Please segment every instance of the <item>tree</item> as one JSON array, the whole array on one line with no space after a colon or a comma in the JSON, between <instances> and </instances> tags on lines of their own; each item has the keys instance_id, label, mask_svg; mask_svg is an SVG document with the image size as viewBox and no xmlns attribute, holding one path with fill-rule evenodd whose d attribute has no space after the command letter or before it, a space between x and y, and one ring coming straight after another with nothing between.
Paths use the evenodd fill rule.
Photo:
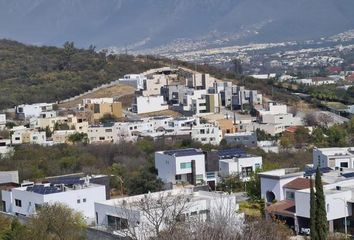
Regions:
<instances>
[{"instance_id":1,"label":"tree","mask_svg":"<svg viewBox=\"0 0 354 240\"><path fill-rule=\"evenodd\" d=\"M234 72L236 76L242 75L243 72L242 65L241 61L239 59L235 59L233 60L234 68Z\"/></svg>"},{"instance_id":2,"label":"tree","mask_svg":"<svg viewBox=\"0 0 354 240\"><path fill-rule=\"evenodd\" d=\"M13 219L15 220L12 220L10 229L7 231L2 239L7 240L24 240L28 239L29 235L29 234L28 230L26 226L21 224L17 219Z\"/></svg>"},{"instance_id":3,"label":"tree","mask_svg":"<svg viewBox=\"0 0 354 240\"><path fill-rule=\"evenodd\" d=\"M27 223L31 236L27 239L40 240L81 240L86 238L85 233L86 225L83 217L81 213L76 212L70 208L65 205L58 203L52 204L46 204L42 205L36 215L30 218L28 224Z\"/></svg>"},{"instance_id":4,"label":"tree","mask_svg":"<svg viewBox=\"0 0 354 240\"><path fill-rule=\"evenodd\" d=\"M316 228L318 239L322 240L326 240L328 237L328 225L325 199L324 195L322 182L321 177L321 173L318 167L317 168L315 182L316 194L315 192L316 200Z\"/></svg>"},{"instance_id":5,"label":"tree","mask_svg":"<svg viewBox=\"0 0 354 240\"><path fill-rule=\"evenodd\" d=\"M254 172L253 172L251 176L249 181L245 183L245 189L247 193L251 200L255 201L256 200L260 200L261 198L261 183L260 178L258 174L260 171L260 169L258 169Z\"/></svg>"},{"instance_id":6,"label":"tree","mask_svg":"<svg viewBox=\"0 0 354 240\"><path fill-rule=\"evenodd\" d=\"M301 146L307 143L309 143L308 142L310 138L309 130L306 128L302 126L300 126L296 129L295 134L295 141L297 146Z\"/></svg>"},{"instance_id":7,"label":"tree","mask_svg":"<svg viewBox=\"0 0 354 240\"><path fill-rule=\"evenodd\" d=\"M288 132L284 132L280 139L280 143L283 148L289 148L293 146L294 146L295 142L295 138L293 133Z\"/></svg>"},{"instance_id":8,"label":"tree","mask_svg":"<svg viewBox=\"0 0 354 240\"><path fill-rule=\"evenodd\" d=\"M65 42L63 46L64 50L63 53L63 62L64 66L66 69L70 69L71 67L71 60L73 55L75 54L76 50L74 44L74 42L67 42L69 41Z\"/></svg>"},{"instance_id":9,"label":"tree","mask_svg":"<svg viewBox=\"0 0 354 240\"><path fill-rule=\"evenodd\" d=\"M318 240L318 238L316 226L316 209L317 211L316 204L316 200L315 193L313 187L313 182L311 177L310 179L310 236L312 240Z\"/></svg>"},{"instance_id":10,"label":"tree","mask_svg":"<svg viewBox=\"0 0 354 240\"><path fill-rule=\"evenodd\" d=\"M73 144L77 143L81 143L79 142L86 144L88 143L88 137L87 133L81 133L77 132L73 134L72 134L68 137L68 141L72 142Z\"/></svg>"}]
</instances>

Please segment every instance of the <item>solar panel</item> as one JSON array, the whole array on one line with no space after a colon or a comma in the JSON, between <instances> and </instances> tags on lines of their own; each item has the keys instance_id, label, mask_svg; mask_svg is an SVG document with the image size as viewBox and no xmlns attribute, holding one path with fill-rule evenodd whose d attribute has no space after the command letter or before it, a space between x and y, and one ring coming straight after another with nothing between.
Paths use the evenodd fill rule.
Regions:
<instances>
[{"instance_id":1,"label":"solar panel","mask_svg":"<svg viewBox=\"0 0 354 240\"><path fill-rule=\"evenodd\" d=\"M345 173L341 175L346 178L350 178L354 177L354 172L349 172L351 173Z\"/></svg>"},{"instance_id":2,"label":"solar panel","mask_svg":"<svg viewBox=\"0 0 354 240\"><path fill-rule=\"evenodd\" d=\"M227 149L219 150L218 153L219 157L223 158L226 157L241 156L245 154L246 154L245 150L237 148L232 148L234 149Z\"/></svg>"},{"instance_id":3,"label":"solar panel","mask_svg":"<svg viewBox=\"0 0 354 240\"><path fill-rule=\"evenodd\" d=\"M304 176L310 176L314 175L317 171L318 170L314 168L312 169L306 170L304 174ZM322 174L324 173L328 173L328 172L332 171L332 169L328 167L324 167L319 169Z\"/></svg>"}]
</instances>

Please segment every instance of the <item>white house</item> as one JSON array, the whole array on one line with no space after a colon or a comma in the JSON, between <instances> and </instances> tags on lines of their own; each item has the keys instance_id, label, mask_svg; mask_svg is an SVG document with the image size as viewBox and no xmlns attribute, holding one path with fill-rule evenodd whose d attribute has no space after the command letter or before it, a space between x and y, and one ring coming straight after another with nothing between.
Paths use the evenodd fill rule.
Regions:
<instances>
[{"instance_id":1,"label":"white house","mask_svg":"<svg viewBox=\"0 0 354 240\"><path fill-rule=\"evenodd\" d=\"M193 140L198 141L204 144L206 144L219 145L221 140L222 140L222 133L221 129L213 124L207 123L209 124L199 124L195 126L192 127L191 136Z\"/></svg>"},{"instance_id":2,"label":"white house","mask_svg":"<svg viewBox=\"0 0 354 240\"><path fill-rule=\"evenodd\" d=\"M0 139L0 156L6 156L6 155L11 153L13 151L13 147L11 147L11 140L9 139Z\"/></svg>"},{"instance_id":3,"label":"white house","mask_svg":"<svg viewBox=\"0 0 354 240\"><path fill-rule=\"evenodd\" d=\"M106 123L99 125L95 125L89 126L87 134L88 134L88 139L90 143L114 143L118 142L118 137L117 130L115 127L114 123Z\"/></svg>"},{"instance_id":4,"label":"white house","mask_svg":"<svg viewBox=\"0 0 354 240\"><path fill-rule=\"evenodd\" d=\"M64 178L51 183L36 184L32 183L27 183L23 186L6 190L2 190L1 194L4 205L4 210L9 213L18 215L29 216L36 213L36 211L43 203L62 203L73 209L82 213L89 224L95 219L94 203L106 200L106 193L105 186L91 183L88 178L71 177L69 178Z\"/></svg>"},{"instance_id":5,"label":"white house","mask_svg":"<svg viewBox=\"0 0 354 240\"><path fill-rule=\"evenodd\" d=\"M20 105L16 107L16 114L21 117L25 118L36 117L40 117L41 114L45 114L45 118L46 117L50 117L45 113L48 113L49 111L51 117L55 117L56 115L54 110L53 112L53 104L49 103L37 103L35 104L28 105L26 104Z\"/></svg>"},{"instance_id":6,"label":"white house","mask_svg":"<svg viewBox=\"0 0 354 240\"><path fill-rule=\"evenodd\" d=\"M235 175L239 176L242 181L246 181L250 179L251 174L255 172L257 169L262 167L262 158L263 157L249 154L230 154L227 152L223 154L221 149L219 154L220 158L219 163L219 175L222 177L226 177L230 176Z\"/></svg>"},{"instance_id":7,"label":"white house","mask_svg":"<svg viewBox=\"0 0 354 240\"><path fill-rule=\"evenodd\" d=\"M146 79L146 77L142 74L126 74L128 75L124 75L124 77L119 79L119 82L123 84L127 84L132 86L138 90L140 90L144 89L144 82Z\"/></svg>"},{"instance_id":8,"label":"white house","mask_svg":"<svg viewBox=\"0 0 354 240\"><path fill-rule=\"evenodd\" d=\"M332 147L334 148L314 148L313 151L313 163L315 168L319 167L321 168L325 167L336 168L354 168L354 148L352 147L345 147L341 148L337 147Z\"/></svg>"},{"instance_id":9,"label":"white house","mask_svg":"<svg viewBox=\"0 0 354 240\"><path fill-rule=\"evenodd\" d=\"M313 176L316 170L311 170L305 171L304 176L296 177L294 173L287 178L277 178L277 172L282 170L274 170L261 175L262 196L265 190L273 188L279 189L282 198L273 198L279 200L266 208L267 212L272 216L283 220L298 233L304 233L308 234L310 231L310 180L309 176ZM323 168L320 169L322 177L324 193L326 213L330 232L343 232L345 220L349 223L353 220L353 205L352 194L354 190L354 171L330 170ZM271 184L270 179L271 174L274 176L273 181L277 181L277 184ZM353 231L350 224L348 224L348 233L352 235ZM272 202L271 199L267 198L268 202ZM271 195L267 192L267 197ZM327 184L329 179L331 183ZM274 197L277 193L274 191ZM287 180L292 179L291 182Z\"/></svg>"},{"instance_id":10,"label":"white house","mask_svg":"<svg viewBox=\"0 0 354 240\"><path fill-rule=\"evenodd\" d=\"M0 130L3 130L5 128L6 124L6 114L0 114Z\"/></svg>"},{"instance_id":11,"label":"white house","mask_svg":"<svg viewBox=\"0 0 354 240\"><path fill-rule=\"evenodd\" d=\"M134 196L109 200L95 203L95 211L97 216L96 223L99 228L103 228L121 236L133 236L139 239L154 237L155 230L154 225L148 219L148 214L153 214L157 220L161 215L164 218L158 230L162 231L166 228L166 223L170 220L175 221L177 217L180 221L184 221L190 218L196 217L200 220L207 221L216 221L215 217L222 215L229 216L230 224L237 228L243 221L244 215L236 211L240 208L236 202L236 196L232 194L201 191L193 191L193 189L183 188L185 189L177 189ZM142 208L143 204L156 206L145 212ZM168 201L172 203L169 207L159 207L166 206L158 201ZM164 210L164 215L160 213Z\"/></svg>"},{"instance_id":12,"label":"white house","mask_svg":"<svg viewBox=\"0 0 354 240\"><path fill-rule=\"evenodd\" d=\"M46 137L46 133L45 131L41 131L30 129L24 128L16 130L17 129L13 128L12 138L11 140L14 145L27 143L34 144L44 145L47 144Z\"/></svg>"},{"instance_id":13,"label":"white house","mask_svg":"<svg viewBox=\"0 0 354 240\"><path fill-rule=\"evenodd\" d=\"M272 202L274 200L281 201L285 199L285 195L283 189L284 185L304 175L304 172L297 171L299 170L297 169L278 169L276 170L269 171L265 172L262 172L258 174L260 178L261 184L261 197L265 199L267 203L268 202Z\"/></svg>"},{"instance_id":14,"label":"white house","mask_svg":"<svg viewBox=\"0 0 354 240\"><path fill-rule=\"evenodd\" d=\"M0 184L7 183L19 183L19 178L18 171L0 171Z\"/></svg>"},{"instance_id":15,"label":"white house","mask_svg":"<svg viewBox=\"0 0 354 240\"><path fill-rule=\"evenodd\" d=\"M206 181L205 160L205 155L201 150L197 149L193 149L185 149L171 150L155 152L155 167L158 173L158 177L161 178L164 183L169 184L175 185L176 183L187 182L193 185L195 185Z\"/></svg>"},{"instance_id":16,"label":"white house","mask_svg":"<svg viewBox=\"0 0 354 240\"><path fill-rule=\"evenodd\" d=\"M163 96L159 95L155 96L140 96L136 97L135 102L132 106L133 112L140 114L154 112L166 110L168 109L168 105L164 101Z\"/></svg>"}]
</instances>

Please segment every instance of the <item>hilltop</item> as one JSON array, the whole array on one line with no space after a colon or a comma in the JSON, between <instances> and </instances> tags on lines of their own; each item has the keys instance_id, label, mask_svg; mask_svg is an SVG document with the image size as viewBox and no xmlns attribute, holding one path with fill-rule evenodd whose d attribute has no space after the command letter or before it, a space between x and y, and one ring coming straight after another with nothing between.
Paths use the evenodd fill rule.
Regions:
<instances>
[{"instance_id":1,"label":"hilltop","mask_svg":"<svg viewBox=\"0 0 354 240\"><path fill-rule=\"evenodd\" d=\"M73 43L66 43L64 47L42 47L27 45L18 42L6 40L0 40L0 109L8 108L23 103L48 102L53 102L65 99L79 94L105 83L111 82L128 73L139 73L151 68L162 67L161 63L153 58L145 56L136 57L125 55L108 55L95 52L93 46L89 49L76 49Z\"/></svg>"}]
</instances>

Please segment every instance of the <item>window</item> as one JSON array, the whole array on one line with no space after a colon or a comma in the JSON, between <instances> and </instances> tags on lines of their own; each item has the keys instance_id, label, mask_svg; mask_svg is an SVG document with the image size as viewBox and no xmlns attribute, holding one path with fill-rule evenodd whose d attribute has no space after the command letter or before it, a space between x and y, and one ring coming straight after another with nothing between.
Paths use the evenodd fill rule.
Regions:
<instances>
[{"instance_id":1,"label":"window","mask_svg":"<svg viewBox=\"0 0 354 240\"><path fill-rule=\"evenodd\" d=\"M180 163L180 168L183 169L188 169L192 167L192 166L191 162L188 162L184 163Z\"/></svg>"},{"instance_id":2,"label":"window","mask_svg":"<svg viewBox=\"0 0 354 240\"><path fill-rule=\"evenodd\" d=\"M105 137L99 137L99 140L105 140Z\"/></svg>"},{"instance_id":3,"label":"window","mask_svg":"<svg viewBox=\"0 0 354 240\"><path fill-rule=\"evenodd\" d=\"M260 168L260 164L258 163L256 163L255 166L256 169Z\"/></svg>"},{"instance_id":4,"label":"window","mask_svg":"<svg viewBox=\"0 0 354 240\"><path fill-rule=\"evenodd\" d=\"M175 180L181 180L181 175L175 175Z\"/></svg>"},{"instance_id":5,"label":"window","mask_svg":"<svg viewBox=\"0 0 354 240\"><path fill-rule=\"evenodd\" d=\"M105 129L105 132L112 132L112 129Z\"/></svg>"},{"instance_id":6,"label":"window","mask_svg":"<svg viewBox=\"0 0 354 240\"><path fill-rule=\"evenodd\" d=\"M86 202L86 198L83 198L83 202L85 203Z\"/></svg>"},{"instance_id":7,"label":"window","mask_svg":"<svg viewBox=\"0 0 354 240\"><path fill-rule=\"evenodd\" d=\"M77 203L80 204L81 200L80 202L80 199L77 199Z\"/></svg>"},{"instance_id":8,"label":"window","mask_svg":"<svg viewBox=\"0 0 354 240\"><path fill-rule=\"evenodd\" d=\"M18 199L15 199L15 205L18 207L22 207L22 201Z\"/></svg>"},{"instance_id":9,"label":"window","mask_svg":"<svg viewBox=\"0 0 354 240\"><path fill-rule=\"evenodd\" d=\"M196 180L203 180L203 174L197 174L196 176Z\"/></svg>"},{"instance_id":10,"label":"window","mask_svg":"<svg viewBox=\"0 0 354 240\"><path fill-rule=\"evenodd\" d=\"M348 168L348 162L341 162L340 165L341 168Z\"/></svg>"},{"instance_id":11,"label":"window","mask_svg":"<svg viewBox=\"0 0 354 240\"><path fill-rule=\"evenodd\" d=\"M38 211L41 209L42 205L40 204L35 204L35 210Z\"/></svg>"},{"instance_id":12,"label":"window","mask_svg":"<svg viewBox=\"0 0 354 240\"><path fill-rule=\"evenodd\" d=\"M252 171L252 167L245 167L243 168L242 169L242 175L243 177L247 177L250 176L253 170Z\"/></svg>"},{"instance_id":13,"label":"window","mask_svg":"<svg viewBox=\"0 0 354 240\"><path fill-rule=\"evenodd\" d=\"M286 199L289 200L294 200L295 196L295 193L291 191L286 191Z\"/></svg>"},{"instance_id":14,"label":"window","mask_svg":"<svg viewBox=\"0 0 354 240\"><path fill-rule=\"evenodd\" d=\"M117 230L126 229L128 228L128 220L126 219L113 216L107 215L108 225L110 227Z\"/></svg>"}]
</instances>

